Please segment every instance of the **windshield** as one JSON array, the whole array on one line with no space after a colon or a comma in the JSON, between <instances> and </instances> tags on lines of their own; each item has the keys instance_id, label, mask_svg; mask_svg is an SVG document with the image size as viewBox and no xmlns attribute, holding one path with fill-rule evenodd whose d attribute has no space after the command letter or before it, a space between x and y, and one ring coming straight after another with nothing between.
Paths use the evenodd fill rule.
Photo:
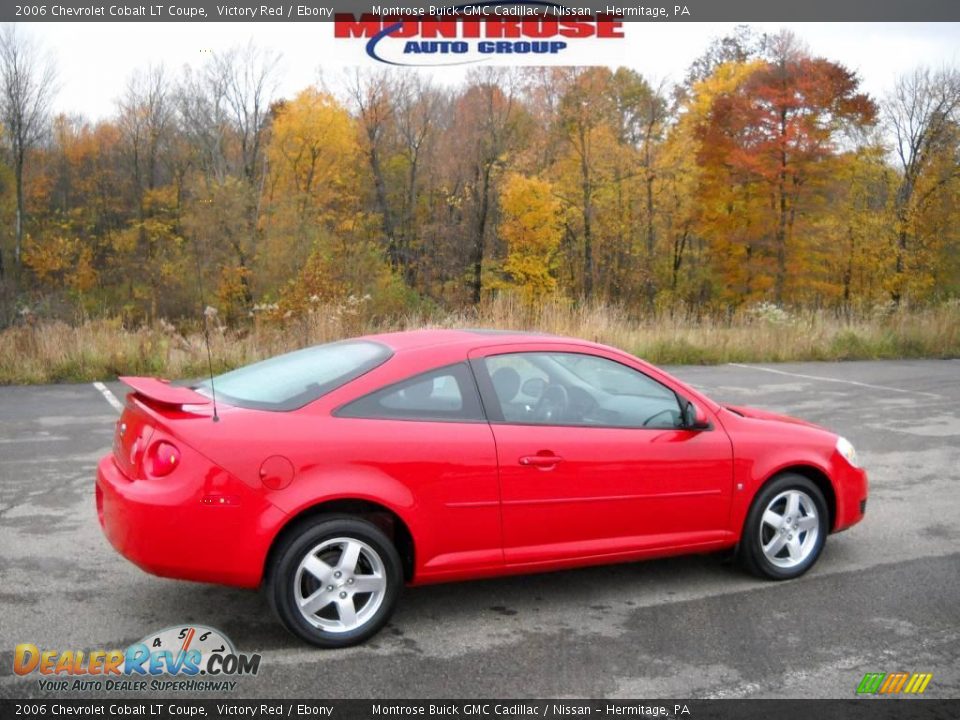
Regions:
<instances>
[{"instance_id":1,"label":"windshield","mask_svg":"<svg viewBox=\"0 0 960 720\"><path fill-rule=\"evenodd\" d=\"M239 407L275 411L288 411L302 407L380 365L392 355L390 349L380 343L353 340L315 346L282 355L237 369L214 378L213 384L217 399ZM209 379L196 386L196 391L209 397L211 383Z\"/></svg>"}]
</instances>

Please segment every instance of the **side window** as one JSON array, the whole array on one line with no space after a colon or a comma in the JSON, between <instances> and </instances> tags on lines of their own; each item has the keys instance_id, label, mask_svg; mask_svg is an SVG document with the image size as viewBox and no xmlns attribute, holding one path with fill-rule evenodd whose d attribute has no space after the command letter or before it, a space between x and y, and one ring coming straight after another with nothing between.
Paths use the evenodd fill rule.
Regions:
<instances>
[{"instance_id":1,"label":"side window","mask_svg":"<svg viewBox=\"0 0 960 720\"><path fill-rule=\"evenodd\" d=\"M334 414L340 417L382 419L457 421L466 422L483 421L484 417L473 377L469 368L461 363L430 371L396 383L367 395L339 408Z\"/></svg>"},{"instance_id":2,"label":"side window","mask_svg":"<svg viewBox=\"0 0 960 720\"><path fill-rule=\"evenodd\" d=\"M525 422L536 404L549 381L549 375L534 361L538 354L528 353L518 353L486 357L484 361L505 421L510 422Z\"/></svg>"},{"instance_id":3,"label":"side window","mask_svg":"<svg viewBox=\"0 0 960 720\"><path fill-rule=\"evenodd\" d=\"M682 419L679 400L673 391L645 374L618 362L594 355L577 353L530 352L485 357L484 362L497 400L505 423L663 429L682 427Z\"/></svg>"}]
</instances>

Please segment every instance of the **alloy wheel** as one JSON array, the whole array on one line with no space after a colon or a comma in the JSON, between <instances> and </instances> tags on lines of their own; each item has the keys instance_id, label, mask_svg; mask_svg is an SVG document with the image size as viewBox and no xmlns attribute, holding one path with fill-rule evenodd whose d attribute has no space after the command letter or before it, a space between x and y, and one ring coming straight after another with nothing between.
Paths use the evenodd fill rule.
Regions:
<instances>
[{"instance_id":1,"label":"alloy wheel","mask_svg":"<svg viewBox=\"0 0 960 720\"><path fill-rule=\"evenodd\" d=\"M294 577L294 594L296 605L304 619L318 629L333 633L346 633L361 627L372 619L383 602L387 588L387 576L381 556L368 544L355 538L339 537L323 541L303 556Z\"/></svg>"},{"instance_id":2,"label":"alloy wheel","mask_svg":"<svg viewBox=\"0 0 960 720\"><path fill-rule=\"evenodd\" d=\"M790 489L777 494L767 506L761 517L759 537L762 551L767 560L775 566L786 569L795 568L807 561L816 548L820 530L820 521L816 504L812 498L800 489Z\"/></svg>"}]
</instances>

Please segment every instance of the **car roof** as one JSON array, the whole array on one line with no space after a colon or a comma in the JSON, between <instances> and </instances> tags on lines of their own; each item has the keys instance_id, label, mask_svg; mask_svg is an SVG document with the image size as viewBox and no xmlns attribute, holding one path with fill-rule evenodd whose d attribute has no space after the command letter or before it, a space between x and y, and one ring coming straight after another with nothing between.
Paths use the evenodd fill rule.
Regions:
<instances>
[{"instance_id":1,"label":"car roof","mask_svg":"<svg viewBox=\"0 0 960 720\"><path fill-rule=\"evenodd\" d=\"M544 333L520 331L477 328L458 329L428 328L423 329L367 335L364 339L379 342L398 352L440 346L466 346L473 347L522 343L534 340L547 340L569 342L587 345L594 345L586 341Z\"/></svg>"}]
</instances>

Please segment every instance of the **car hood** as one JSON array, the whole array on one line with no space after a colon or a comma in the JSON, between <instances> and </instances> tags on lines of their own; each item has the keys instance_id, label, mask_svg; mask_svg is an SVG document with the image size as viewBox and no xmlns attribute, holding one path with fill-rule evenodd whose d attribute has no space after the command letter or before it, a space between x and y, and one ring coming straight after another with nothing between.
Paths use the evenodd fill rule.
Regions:
<instances>
[{"instance_id":1,"label":"car hood","mask_svg":"<svg viewBox=\"0 0 960 720\"><path fill-rule=\"evenodd\" d=\"M743 406L724 405L725 408L735 413L748 418L760 420L785 423L804 426L821 430L827 430L821 426L815 424L795 417L779 414L755 408Z\"/></svg>"}]
</instances>

